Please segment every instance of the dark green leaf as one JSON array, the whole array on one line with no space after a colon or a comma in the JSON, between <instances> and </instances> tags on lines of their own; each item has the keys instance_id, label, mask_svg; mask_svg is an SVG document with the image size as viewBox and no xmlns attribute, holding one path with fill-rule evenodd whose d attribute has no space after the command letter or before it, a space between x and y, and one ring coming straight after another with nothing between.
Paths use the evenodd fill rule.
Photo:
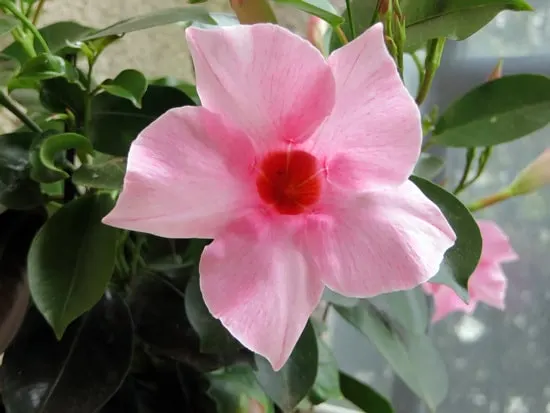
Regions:
<instances>
[{"instance_id":1,"label":"dark green leaf","mask_svg":"<svg viewBox=\"0 0 550 413\"><path fill-rule=\"evenodd\" d=\"M524 11L533 9L523 0L449 0L442 3L429 0L404 0L401 4L406 21L406 46L408 50L414 50L424 45L427 40L442 37L446 37L457 40L463 40L476 32L487 24L500 12L504 10Z\"/></svg>"},{"instance_id":2,"label":"dark green leaf","mask_svg":"<svg viewBox=\"0 0 550 413\"><path fill-rule=\"evenodd\" d=\"M119 230L102 224L101 219L114 207L114 201L109 194L100 193L79 198L65 205L52 216L42 228L34 240L28 255L28 275L31 294L37 307L52 327L57 337L62 337L65 330L70 323L92 307L101 297L112 275L114 268L116 248Z\"/></svg>"},{"instance_id":3,"label":"dark green leaf","mask_svg":"<svg viewBox=\"0 0 550 413\"><path fill-rule=\"evenodd\" d=\"M74 67L62 58L58 56L46 54L41 54L25 62L16 80L23 82L29 82L55 78L58 77L64 77L71 82L78 80L78 73Z\"/></svg>"},{"instance_id":4,"label":"dark green leaf","mask_svg":"<svg viewBox=\"0 0 550 413\"><path fill-rule=\"evenodd\" d=\"M309 400L314 404L319 404L329 400L342 399L340 388L338 365L329 346L325 343L321 337L318 337L317 343L318 347L318 354L319 358L318 363L318 369L315 381L313 386L309 393Z\"/></svg>"},{"instance_id":5,"label":"dark green leaf","mask_svg":"<svg viewBox=\"0 0 550 413\"><path fill-rule=\"evenodd\" d=\"M69 149L75 149L80 159L85 160L87 155L93 154L93 148L90 141L84 136L74 133L69 133L57 134L45 134L44 137L34 144L31 153L31 163L33 167L31 171L31 178L39 182L50 183L68 178L69 174L63 170L59 161L64 159L64 152Z\"/></svg>"},{"instance_id":6,"label":"dark green leaf","mask_svg":"<svg viewBox=\"0 0 550 413\"><path fill-rule=\"evenodd\" d=\"M39 184L30 178L29 150L33 141L38 135L34 133L21 132L23 133L14 133L0 136L0 204L12 209L28 209L42 204L44 200L41 193Z\"/></svg>"},{"instance_id":7,"label":"dark green leaf","mask_svg":"<svg viewBox=\"0 0 550 413\"><path fill-rule=\"evenodd\" d=\"M20 65L17 60L7 55L0 54L0 86L4 86L8 84L8 83L20 69Z\"/></svg>"},{"instance_id":8,"label":"dark green leaf","mask_svg":"<svg viewBox=\"0 0 550 413\"><path fill-rule=\"evenodd\" d=\"M121 298L108 292L103 299L86 314L69 327L62 340L58 342L48 325L34 308L30 312L13 344L5 354L3 365L5 375L3 394L7 410L12 413L95 413L107 402L118 389L128 372L132 356L133 338L132 324L128 309Z\"/></svg>"},{"instance_id":9,"label":"dark green leaf","mask_svg":"<svg viewBox=\"0 0 550 413\"><path fill-rule=\"evenodd\" d=\"M61 21L44 27L39 30L47 43L52 53L57 54L61 53L66 47L68 42L76 41L85 34L93 30L93 29L81 25L75 22L69 21ZM29 60L29 56L18 42L14 42L5 49L2 53L9 55L17 59L22 64ZM35 38L34 47L38 54L45 52L41 44Z\"/></svg>"},{"instance_id":10,"label":"dark green leaf","mask_svg":"<svg viewBox=\"0 0 550 413\"><path fill-rule=\"evenodd\" d=\"M433 135L433 140L446 146L461 147L483 147L501 144L523 137L547 125L550 121L550 78L541 75L519 74L500 78L484 84L471 91L456 101L442 114L437 123Z\"/></svg>"},{"instance_id":11,"label":"dark green leaf","mask_svg":"<svg viewBox=\"0 0 550 413\"><path fill-rule=\"evenodd\" d=\"M208 374L210 382L210 387L207 394L215 401L217 408L217 413L235 413L242 412L253 413L258 410L251 409L251 404L257 403L261 408L260 413L273 413L274 409L273 404L260 387L257 382L252 368L248 366L234 366L226 369Z\"/></svg>"},{"instance_id":12,"label":"dark green leaf","mask_svg":"<svg viewBox=\"0 0 550 413\"><path fill-rule=\"evenodd\" d=\"M333 291L328 288L325 288L323 294L322 299L330 303L346 307L351 307L356 305L360 302L359 298L351 297L347 297L337 293Z\"/></svg>"},{"instance_id":13,"label":"dark green leaf","mask_svg":"<svg viewBox=\"0 0 550 413\"><path fill-rule=\"evenodd\" d=\"M108 27L92 33L84 37L82 40L88 40L113 35L119 35L127 33L175 23L191 21L200 21L212 24L217 24L210 16L207 10L200 6L187 6L174 8L158 10L147 14L134 17L120 21Z\"/></svg>"},{"instance_id":14,"label":"dark green leaf","mask_svg":"<svg viewBox=\"0 0 550 413\"><path fill-rule=\"evenodd\" d=\"M187 281L184 277L170 278L157 274L148 274L139 278L128 299L136 329L136 333L151 349L155 353L178 361L191 366L200 371L213 371L223 366L233 364L242 354L237 357L227 357L221 354L205 354L200 351L200 342L186 315L185 308L185 290Z\"/></svg>"},{"instance_id":15,"label":"dark green leaf","mask_svg":"<svg viewBox=\"0 0 550 413\"><path fill-rule=\"evenodd\" d=\"M260 384L265 391L278 406L285 412L292 411L307 394L314 384L317 375L318 353L316 336L312 325L308 322L292 353L286 363L279 371L275 372L268 361L259 355L255 355L256 364L258 369L256 376Z\"/></svg>"},{"instance_id":16,"label":"dark green leaf","mask_svg":"<svg viewBox=\"0 0 550 413\"><path fill-rule=\"evenodd\" d=\"M343 23L344 19L339 15L334 7L329 0L274 0L278 3L283 3L291 5L305 12L316 16L328 22L331 26L335 27Z\"/></svg>"},{"instance_id":17,"label":"dark green leaf","mask_svg":"<svg viewBox=\"0 0 550 413\"><path fill-rule=\"evenodd\" d=\"M148 268L152 270L161 272L193 267L196 263L188 258L187 252L189 248L190 242L196 242L199 240L179 239L168 239L151 235L147 235L143 258Z\"/></svg>"},{"instance_id":18,"label":"dark green leaf","mask_svg":"<svg viewBox=\"0 0 550 413\"><path fill-rule=\"evenodd\" d=\"M360 382L347 374L341 372L339 377L342 394L345 398L366 413L393 413L393 409L389 401L369 386Z\"/></svg>"},{"instance_id":19,"label":"dark green leaf","mask_svg":"<svg viewBox=\"0 0 550 413\"><path fill-rule=\"evenodd\" d=\"M101 84L101 88L111 94L120 97L130 100L137 108L141 108L141 100L147 88L147 81L145 77L141 72L131 69L123 71L116 76L115 79L107 79Z\"/></svg>"},{"instance_id":20,"label":"dark green leaf","mask_svg":"<svg viewBox=\"0 0 550 413\"><path fill-rule=\"evenodd\" d=\"M40 99L44 107L55 113L65 113L68 109L74 114L77 119L82 119L84 115L85 100L86 98L85 92L80 87L73 83L68 82L66 78L56 78L52 79L41 81L40 94Z\"/></svg>"},{"instance_id":21,"label":"dark green leaf","mask_svg":"<svg viewBox=\"0 0 550 413\"><path fill-rule=\"evenodd\" d=\"M198 105L200 105L200 99L197 92L196 86L190 83L182 81L172 77L161 77L149 81L150 86L151 85L168 86L180 89L182 91Z\"/></svg>"},{"instance_id":22,"label":"dark green leaf","mask_svg":"<svg viewBox=\"0 0 550 413\"><path fill-rule=\"evenodd\" d=\"M433 411L446 397L448 390L448 379L444 362L428 336L414 333L364 299L359 306L348 308L335 306L336 311L347 321L368 338L396 372L403 380L428 406Z\"/></svg>"},{"instance_id":23,"label":"dark green leaf","mask_svg":"<svg viewBox=\"0 0 550 413\"><path fill-rule=\"evenodd\" d=\"M414 175L416 175L429 180L437 176L442 169L443 169L444 163L442 159L436 156L429 154L421 153L420 157L413 171Z\"/></svg>"},{"instance_id":24,"label":"dark green leaf","mask_svg":"<svg viewBox=\"0 0 550 413\"><path fill-rule=\"evenodd\" d=\"M454 230L457 237L454 246L449 249L445 254L443 262L441 266L440 273L448 272L452 275L465 291L461 292L462 298L467 291L468 279L477 266L480 257L482 245L482 238L477 224L468 209L454 196L439 186L421 178L412 176L411 179L422 191L425 195L433 201L440 208Z\"/></svg>"},{"instance_id":25,"label":"dark green leaf","mask_svg":"<svg viewBox=\"0 0 550 413\"><path fill-rule=\"evenodd\" d=\"M5 15L0 15L0 36L5 34L9 32L20 25L20 21L16 18L12 16L7 15L3 14Z\"/></svg>"},{"instance_id":26,"label":"dark green leaf","mask_svg":"<svg viewBox=\"0 0 550 413\"><path fill-rule=\"evenodd\" d=\"M100 189L121 190L126 168L126 162L125 158L115 157L100 153L96 153L92 163L84 164L72 174L72 179L75 184Z\"/></svg>"},{"instance_id":27,"label":"dark green leaf","mask_svg":"<svg viewBox=\"0 0 550 413\"><path fill-rule=\"evenodd\" d=\"M378 0L351 0L350 5L356 36L358 36L370 27L374 15L377 9ZM352 39L349 21L347 18L347 11L344 11L343 14L345 21L341 26L348 39ZM343 45L338 36L333 32L330 41L330 51L337 49Z\"/></svg>"},{"instance_id":28,"label":"dark green leaf","mask_svg":"<svg viewBox=\"0 0 550 413\"><path fill-rule=\"evenodd\" d=\"M190 98L181 91L170 87L149 85L142 101L142 108L138 109L125 99L107 94L100 94L92 99L92 119L89 130L89 136L98 151L117 156L126 156L131 143L144 128L161 115L171 108L196 104Z\"/></svg>"},{"instance_id":29,"label":"dark green leaf","mask_svg":"<svg viewBox=\"0 0 550 413\"><path fill-rule=\"evenodd\" d=\"M185 291L185 310L190 323L199 336L200 342L200 350L205 353L220 354L234 354L239 351L242 347L233 337L222 324L219 320L214 318L209 311L202 296L199 283L199 277L195 276L190 279Z\"/></svg>"}]
</instances>

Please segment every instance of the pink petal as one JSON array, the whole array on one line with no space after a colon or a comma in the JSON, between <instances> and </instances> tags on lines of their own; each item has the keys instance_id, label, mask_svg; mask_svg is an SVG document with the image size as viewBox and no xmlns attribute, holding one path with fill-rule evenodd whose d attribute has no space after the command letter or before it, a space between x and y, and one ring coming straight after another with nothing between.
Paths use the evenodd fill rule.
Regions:
<instances>
[{"instance_id":1,"label":"pink petal","mask_svg":"<svg viewBox=\"0 0 550 413\"><path fill-rule=\"evenodd\" d=\"M419 156L422 137L420 114L417 106L400 79L394 62L388 52L385 44L382 24L376 24L356 39L332 54L329 58L329 64L332 69L336 83L336 102L331 115L316 134L314 150L328 157L327 167L329 180L340 187L356 190L368 190L382 186L401 184L409 177Z\"/></svg>"},{"instance_id":2,"label":"pink petal","mask_svg":"<svg viewBox=\"0 0 550 413\"><path fill-rule=\"evenodd\" d=\"M410 289L426 281L437 273L446 250L453 245L456 236L437 206L430 201L413 183L408 181L399 187L375 193L369 193L354 199L340 200L338 206L333 205L328 217L315 216L310 219L305 228L298 236L303 249L308 252L308 258L315 270L323 279L327 286L335 291L348 296L367 297L398 290Z\"/></svg>"},{"instance_id":3,"label":"pink petal","mask_svg":"<svg viewBox=\"0 0 550 413\"><path fill-rule=\"evenodd\" d=\"M196 71L197 89L203 106L214 112L222 114L236 124L259 146L268 146L282 142L298 142L307 139L330 112L334 103L334 81L331 71L321 53L310 43L280 26L269 24L254 24L211 29L188 28L186 33Z\"/></svg>"},{"instance_id":4,"label":"pink petal","mask_svg":"<svg viewBox=\"0 0 550 413\"><path fill-rule=\"evenodd\" d=\"M464 303L460 297L449 287L445 285L439 285L437 291L433 294L434 304L434 311L432 317L432 322L434 323L444 318L454 312L459 312L472 313L476 306L476 302L472 297L468 304Z\"/></svg>"},{"instance_id":5,"label":"pink petal","mask_svg":"<svg viewBox=\"0 0 550 413\"><path fill-rule=\"evenodd\" d=\"M480 263L473 274L471 276L468 283L468 290L473 300L480 301L499 309L504 310L505 306L505 301L507 286L507 279L499 265L494 264L492 265Z\"/></svg>"},{"instance_id":6,"label":"pink petal","mask_svg":"<svg viewBox=\"0 0 550 413\"><path fill-rule=\"evenodd\" d=\"M518 260L518 256L511 246L508 237L493 221L485 220L477 220L478 225L482 236L483 244L480 262L485 263L505 262Z\"/></svg>"},{"instance_id":7,"label":"pink petal","mask_svg":"<svg viewBox=\"0 0 550 413\"><path fill-rule=\"evenodd\" d=\"M247 169L253 163L254 155L248 140L221 123L221 118L202 108L185 107L169 110L145 129L131 145L123 189L115 207L103 220L107 225L172 238L211 238L233 218L239 214L248 201L246 183Z\"/></svg>"},{"instance_id":8,"label":"pink petal","mask_svg":"<svg viewBox=\"0 0 550 413\"><path fill-rule=\"evenodd\" d=\"M201 288L206 304L214 317L219 318L224 325L243 345L267 358L276 371L284 365L302 332L309 317L320 300L323 289L322 283L311 274L303 257L286 234L272 232L258 217L248 217L232 224L225 233L215 239L205 250L200 262L200 272Z\"/></svg>"}]
</instances>

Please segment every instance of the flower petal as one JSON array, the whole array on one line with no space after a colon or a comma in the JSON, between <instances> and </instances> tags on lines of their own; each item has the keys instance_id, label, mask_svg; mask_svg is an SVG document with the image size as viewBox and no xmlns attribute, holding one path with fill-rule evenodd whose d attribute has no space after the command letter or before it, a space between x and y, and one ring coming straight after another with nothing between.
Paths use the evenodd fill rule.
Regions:
<instances>
[{"instance_id":1,"label":"flower petal","mask_svg":"<svg viewBox=\"0 0 550 413\"><path fill-rule=\"evenodd\" d=\"M299 142L308 138L330 112L334 103L334 81L330 68L318 50L308 42L280 26L269 24L254 24L211 29L188 28L186 33L196 71L197 90L203 106L232 120L260 147L282 142Z\"/></svg>"},{"instance_id":2,"label":"flower petal","mask_svg":"<svg viewBox=\"0 0 550 413\"><path fill-rule=\"evenodd\" d=\"M329 181L338 186L354 190L368 190L382 186L401 184L409 177L419 156L422 137L420 115L417 105L406 89L398 74L395 64L388 52L385 44L382 24L376 24L356 39L333 53L328 60L336 82L336 100L334 108L330 116L312 139L315 145L314 150L328 157L327 168Z\"/></svg>"},{"instance_id":3,"label":"flower petal","mask_svg":"<svg viewBox=\"0 0 550 413\"><path fill-rule=\"evenodd\" d=\"M483 243L480 261L482 263L493 263L514 261L518 259L518 256L511 246L510 243L509 238L495 222L487 220L477 220L478 225L482 236Z\"/></svg>"},{"instance_id":4,"label":"flower petal","mask_svg":"<svg viewBox=\"0 0 550 413\"><path fill-rule=\"evenodd\" d=\"M202 108L185 107L170 110L144 129L133 143L129 152L127 170L122 191L115 207L103 220L107 225L172 238L211 238L232 219L236 218L248 200L246 184L247 169L254 162L254 153L247 139L222 123L220 117Z\"/></svg>"},{"instance_id":5,"label":"flower petal","mask_svg":"<svg viewBox=\"0 0 550 413\"><path fill-rule=\"evenodd\" d=\"M327 286L335 291L348 296L367 297L398 290L410 289L426 281L437 273L445 252L455 242L455 235L442 213L413 183L408 181L398 188L364 195L339 204L346 205L345 209L334 207L327 218L311 217L303 231L297 235L312 265L323 279Z\"/></svg>"},{"instance_id":6,"label":"flower petal","mask_svg":"<svg viewBox=\"0 0 550 413\"><path fill-rule=\"evenodd\" d=\"M255 220L250 217L231 224L226 232L217 238L205 249L200 262L200 272L201 288L205 302L213 316L220 319L223 324L243 345L267 358L276 371L284 365L301 334L309 317L320 300L323 289L322 283L311 274L301 253L296 249L288 235L275 233L262 223L261 219Z\"/></svg>"},{"instance_id":7,"label":"flower petal","mask_svg":"<svg viewBox=\"0 0 550 413\"><path fill-rule=\"evenodd\" d=\"M467 305L450 287L444 285L438 285L439 288L433 293L434 305L434 311L432 317L432 323L439 321L454 312L464 312L470 314L474 311L477 303L472 297Z\"/></svg>"},{"instance_id":8,"label":"flower petal","mask_svg":"<svg viewBox=\"0 0 550 413\"><path fill-rule=\"evenodd\" d=\"M473 300L480 301L485 303L493 307L503 310L505 307L505 301L507 286L507 279L499 265L495 264L490 265L481 262L471 276L468 283L468 290Z\"/></svg>"}]
</instances>

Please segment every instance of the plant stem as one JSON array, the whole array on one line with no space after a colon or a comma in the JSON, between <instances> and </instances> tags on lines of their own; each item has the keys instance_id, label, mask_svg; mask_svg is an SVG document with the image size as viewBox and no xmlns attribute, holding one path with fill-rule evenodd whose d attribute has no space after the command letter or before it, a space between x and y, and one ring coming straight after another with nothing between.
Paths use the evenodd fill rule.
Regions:
<instances>
[{"instance_id":1,"label":"plant stem","mask_svg":"<svg viewBox=\"0 0 550 413\"><path fill-rule=\"evenodd\" d=\"M425 73L416 98L416 101L418 105L422 104L426 98L431 87L433 79L438 68L439 68L446 38L437 38L429 41L427 55L425 61Z\"/></svg>"},{"instance_id":2,"label":"plant stem","mask_svg":"<svg viewBox=\"0 0 550 413\"><path fill-rule=\"evenodd\" d=\"M411 52L411 56L416 67L418 72L418 76L419 86L423 83L424 75L424 67L418 56L414 51L412 54Z\"/></svg>"},{"instance_id":3,"label":"plant stem","mask_svg":"<svg viewBox=\"0 0 550 413\"><path fill-rule=\"evenodd\" d=\"M0 92L0 105L4 106L7 109L17 117L23 123L30 129L35 132L42 133L42 129L29 117L22 111L18 108L16 103L7 95L3 92Z\"/></svg>"},{"instance_id":4,"label":"plant stem","mask_svg":"<svg viewBox=\"0 0 550 413\"><path fill-rule=\"evenodd\" d=\"M19 26L12 31L12 35L15 41L19 42L23 49L27 54L31 58L36 56L36 52L34 46L33 38L28 36Z\"/></svg>"},{"instance_id":5,"label":"plant stem","mask_svg":"<svg viewBox=\"0 0 550 413\"><path fill-rule=\"evenodd\" d=\"M338 26L333 29L344 46L345 44L349 43L349 42L346 36L341 27L342 26Z\"/></svg>"},{"instance_id":6,"label":"plant stem","mask_svg":"<svg viewBox=\"0 0 550 413\"><path fill-rule=\"evenodd\" d=\"M351 7L350 0L346 0L346 7L348 20L349 24L351 39L355 39L356 35L355 26L353 19Z\"/></svg>"},{"instance_id":7,"label":"plant stem","mask_svg":"<svg viewBox=\"0 0 550 413\"><path fill-rule=\"evenodd\" d=\"M37 6L36 10L32 19L32 24L35 25L36 25L37 22L41 12L45 3L45 0L40 0Z\"/></svg>"},{"instance_id":8,"label":"plant stem","mask_svg":"<svg viewBox=\"0 0 550 413\"><path fill-rule=\"evenodd\" d=\"M468 177L472 164L473 160L475 156L475 149L473 148L469 148L466 153L466 160L464 169L460 180L457 186L453 192L456 195L463 191L466 187L466 181Z\"/></svg>"},{"instance_id":9,"label":"plant stem","mask_svg":"<svg viewBox=\"0 0 550 413\"><path fill-rule=\"evenodd\" d=\"M477 201L467 206L471 212L473 212L490 206L508 199L512 197L513 195L507 188L497 193Z\"/></svg>"},{"instance_id":10,"label":"plant stem","mask_svg":"<svg viewBox=\"0 0 550 413\"><path fill-rule=\"evenodd\" d=\"M7 0L0 0L0 7L9 10L13 15L19 19L22 23L35 37L39 42L43 48L46 53L51 54L51 52L46 42L36 27L15 5L11 3Z\"/></svg>"},{"instance_id":11,"label":"plant stem","mask_svg":"<svg viewBox=\"0 0 550 413\"><path fill-rule=\"evenodd\" d=\"M88 126L91 116L91 99L95 93L95 89L92 93L91 87L92 89L92 74L94 65L96 61L96 55L88 60L88 69L86 83L85 109L84 116L84 123L83 127L84 131L84 135L88 136Z\"/></svg>"}]
</instances>

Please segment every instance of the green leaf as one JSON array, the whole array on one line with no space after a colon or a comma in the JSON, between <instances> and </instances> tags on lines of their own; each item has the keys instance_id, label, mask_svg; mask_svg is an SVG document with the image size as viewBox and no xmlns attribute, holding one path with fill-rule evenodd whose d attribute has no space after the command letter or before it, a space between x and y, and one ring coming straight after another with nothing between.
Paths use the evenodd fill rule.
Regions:
<instances>
[{"instance_id":1,"label":"green leaf","mask_svg":"<svg viewBox=\"0 0 550 413\"><path fill-rule=\"evenodd\" d=\"M69 174L62 169L59 160L65 158L62 156L67 149L75 149L77 154L81 160L85 160L87 155L93 154L93 148L91 143L85 136L74 133L64 133L62 134L45 134L43 138L36 143L31 153L31 163L33 167L31 171L31 178L39 182L50 183L68 178Z\"/></svg>"},{"instance_id":2,"label":"green leaf","mask_svg":"<svg viewBox=\"0 0 550 413\"><path fill-rule=\"evenodd\" d=\"M448 379L444 362L429 337L423 334L414 333L364 299L360 305L352 308L348 308L335 306L336 311L348 322L369 339L394 370L403 380L428 406L433 412L445 398L448 391ZM347 392L343 391L345 397Z\"/></svg>"},{"instance_id":3,"label":"green leaf","mask_svg":"<svg viewBox=\"0 0 550 413\"><path fill-rule=\"evenodd\" d=\"M3 365L3 400L8 412L43 413L92 413L99 412L101 408L117 391L128 373L131 363L134 338L131 317L123 299L108 291L98 304L71 325L61 341L57 340L47 323L35 308L31 308L18 335L4 356Z\"/></svg>"},{"instance_id":4,"label":"green leaf","mask_svg":"<svg viewBox=\"0 0 550 413\"><path fill-rule=\"evenodd\" d=\"M341 391L345 398L366 413L393 413L393 409L389 401L384 397L367 385L340 371L340 383Z\"/></svg>"},{"instance_id":5,"label":"green leaf","mask_svg":"<svg viewBox=\"0 0 550 413\"><path fill-rule=\"evenodd\" d=\"M162 77L150 80L149 83L151 85L168 86L180 89L182 91L198 105L200 105L200 99L198 95L197 90L195 85L172 77Z\"/></svg>"},{"instance_id":6,"label":"green leaf","mask_svg":"<svg viewBox=\"0 0 550 413\"><path fill-rule=\"evenodd\" d=\"M128 151L131 143L144 128L171 108L196 104L190 98L181 91L172 87L150 85L142 99L142 108L138 109L125 99L108 94L102 94L95 96L92 100L91 110L92 114L88 132L90 138L98 151L116 156L127 156Z\"/></svg>"},{"instance_id":7,"label":"green leaf","mask_svg":"<svg viewBox=\"0 0 550 413\"><path fill-rule=\"evenodd\" d=\"M318 369L315 381L312 388L309 393L309 400L314 404L319 404L329 400L341 399L342 395L340 388L338 365L329 346L323 341L321 337L318 337L317 341L319 361L318 362Z\"/></svg>"},{"instance_id":8,"label":"green leaf","mask_svg":"<svg viewBox=\"0 0 550 413\"><path fill-rule=\"evenodd\" d=\"M358 304L360 300L359 298L351 297L347 297L337 293L333 291L328 288L324 288L322 299L330 303L346 307L352 307Z\"/></svg>"},{"instance_id":9,"label":"green leaf","mask_svg":"<svg viewBox=\"0 0 550 413\"><path fill-rule=\"evenodd\" d=\"M0 54L0 86L4 86L8 84L8 83L15 75L20 70L20 65L18 61L8 55Z\"/></svg>"},{"instance_id":10,"label":"green leaf","mask_svg":"<svg viewBox=\"0 0 550 413\"><path fill-rule=\"evenodd\" d=\"M275 372L268 361L264 358L256 354L255 359L257 367L256 377L262 387L275 403L285 412L292 411L307 394L312 387L315 381L317 373L318 356L317 341L314 329L309 321L300 338L286 363L280 370Z\"/></svg>"},{"instance_id":11,"label":"green leaf","mask_svg":"<svg viewBox=\"0 0 550 413\"><path fill-rule=\"evenodd\" d=\"M9 32L20 25L20 21L16 18L12 16L6 15L0 15L0 36L5 34Z\"/></svg>"},{"instance_id":12,"label":"green leaf","mask_svg":"<svg viewBox=\"0 0 550 413\"><path fill-rule=\"evenodd\" d=\"M344 19L339 14L329 0L275 0L275 2L287 4L291 5L305 12L316 16L328 22L331 26L336 27L343 23Z\"/></svg>"},{"instance_id":13,"label":"green leaf","mask_svg":"<svg viewBox=\"0 0 550 413\"><path fill-rule=\"evenodd\" d=\"M252 368L248 366L237 365L225 369L221 371L210 373L207 376L210 381L210 386L207 393L216 404L217 409L217 413L251 413L257 411L250 409L251 403L257 403L262 407L261 413L274 413L274 408L271 401L257 383Z\"/></svg>"},{"instance_id":14,"label":"green leaf","mask_svg":"<svg viewBox=\"0 0 550 413\"><path fill-rule=\"evenodd\" d=\"M59 54L67 49L67 42L72 42L77 40L94 29L84 26L72 21L60 21L39 29L39 31L48 45L52 53ZM22 64L29 60L29 56L24 49L18 42L15 42L4 49L2 53L6 54L15 58ZM40 42L34 39L34 47L37 53L41 53L45 52Z\"/></svg>"},{"instance_id":15,"label":"green leaf","mask_svg":"<svg viewBox=\"0 0 550 413\"><path fill-rule=\"evenodd\" d=\"M410 179L429 198L440 208L457 236L454 246L449 249L445 254L443 262L440 269L439 274L447 272L453 275L452 276L462 288L462 291L456 291L464 298L467 293L468 279L477 266L481 254L482 240L478 225L467 208L454 196L441 187L422 178L412 176Z\"/></svg>"},{"instance_id":16,"label":"green leaf","mask_svg":"<svg viewBox=\"0 0 550 413\"><path fill-rule=\"evenodd\" d=\"M195 276L190 279L185 290L185 310L190 323L199 336L201 352L216 354L234 354L242 347L222 324L219 320L214 318L209 311L203 299L199 284L199 277Z\"/></svg>"},{"instance_id":17,"label":"green leaf","mask_svg":"<svg viewBox=\"0 0 550 413\"><path fill-rule=\"evenodd\" d=\"M55 113L64 113L69 110L78 119L82 119L84 115L86 94L80 87L64 78L54 78L40 82L40 100L44 107Z\"/></svg>"},{"instance_id":18,"label":"green leaf","mask_svg":"<svg viewBox=\"0 0 550 413\"><path fill-rule=\"evenodd\" d=\"M240 23L236 15L231 13L210 12L210 17L215 21L215 25L220 26L230 26L239 25ZM211 28L213 25L209 23L205 23L200 21L193 21L191 26L203 28Z\"/></svg>"},{"instance_id":19,"label":"green leaf","mask_svg":"<svg viewBox=\"0 0 550 413\"><path fill-rule=\"evenodd\" d=\"M114 207L114 201L109 194L99 193L78 198L65 205L50 218L36 236L29 251L27 267L31 294L37 307L52 327L57 337L61 338L70 323L94 306L102 296L113 273L119 230L102 224L101 219Z\"/></svg>"},{"instance_id":20,"label":"green leaf","mask_svg":"<svg viewBox=\"0 0 550 413\"><path fill-rule=\"evenodd\" d=\"M429 180L435 177L440 173L444 166L443 160L439 157L431 154L421 153L420 157L414 169L413 174Z\"/></svg>"},{"instance_id":21,"label":"green leaf","mask_svg":"<svg viewBox=\"0 0 550 413\"><path fill-rule=\"evenodd\" d=\"M41 205L44 201L39 184L30 178L31 166L29 160L29 151L33 140L39 136L33 132L20 132L0 136L0 204L12 209L28 209Z\"/></svg>"},{"instance_id":22,"label":"green leaf","mask_svg":"<svg viewBox=\"0 0 550 413\"><path fill-rule=\"evenodd\" d=\"M158 10L147 14L125 19L110 26L92 33L82 38L81 40L88 40L113 35L121 35L127 33L175 23L193 21L200 21L212 24L216 24L215 20L212 19L206 9L200 6L187 6L174 8Z\"/></svg>"},{"instance_id":23,"label":"green leaf","mask_svg":"<svg viewBox=\"0 0 550 413\"><path fill-rule=\"evenodd\" d=\"M497 145L523 137L547 125L550 121L550 78L540 75L524 74L501 77L484 84L474 89L456 101L442 114L437 123L432 137L435 142L448 146L457 147L483 147Z\"/></svg>"},{"instance_id":24,"label":"green leaf","mask_svg":"<svg viewBox=\"0 0 550 413\"><path fill-rule=\"evenodd\" d=\"M358 36L369 28L373 19L373 17L377 9L378 0L351 0L350 5L356 36ZM333 32L330 41L330 51L333 51L343 45L338 36ZM341 26L348 39L351 39L351 32L346 10L344 10L343 14L345 21Z\"/></svg>"},{"instance_id":25,"label":"green leaf","mask_svg":"<svg viewBox=\"0 0 550 413\"><path fill-rule=\"evenodd\" d=\"M58 56L47 54L41 54L27 61L22 67L17 79L22 82L29 82L55 78L58 77L64 77L71 82L74 82L78 80L78 73L74 67L62 58Z\"/></svg>"},{"instance_id":26,"label":"green leaf","mask_svg":"<svg viewBox=\"0 0 550 413\"><path fill-rule=\"evenodd\" d=\"M130 100L137 108L141 108L141 100L147 89L147 81L145 77L141 72L131 69L123 71L116 76L115 79L107 79L101 84L101 88L111 94L117 96Z\"/></svg>"},{"instance_id":27,"label":"green leaf","mask_svg":"<svg viewBox=\"0 0 550 413\"><path fill-rule=\"evenodd\" d=\"M81 185L92 188L112 190L121 190L126 168L126 159L121 157L114 157L97 152L91 164L84 164L72 174L72 181L77 185Z\"/></svg>"},{"instance_id":28,"label":"green leaf","mask_svg":"<svg viewBox=\"0 0 550 413\"><path fill-rule=\"evenodd\" d=\"M533 9L523 0L450 0L440 3L429 0L404 0L401 4L406 20L406 48L410 51L423 46L427 40L441 37L445 37L457 40L462 40L472 35L487 24L500 12L504 10L527 11Z\"/></svg>"}]
</instances>

